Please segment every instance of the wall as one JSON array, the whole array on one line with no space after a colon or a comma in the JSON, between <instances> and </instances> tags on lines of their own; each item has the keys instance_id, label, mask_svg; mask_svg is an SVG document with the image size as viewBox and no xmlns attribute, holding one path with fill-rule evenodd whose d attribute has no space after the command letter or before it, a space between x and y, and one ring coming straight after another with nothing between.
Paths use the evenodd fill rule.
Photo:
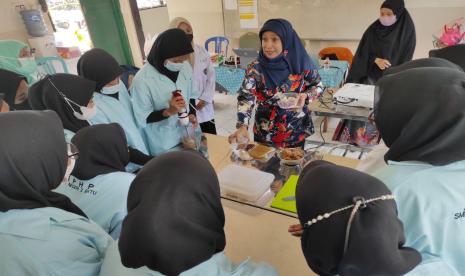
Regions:
<instances>
[{"instance_id":1,"label":"wall","mask_svg":"<svg viewBox=\"0 0 465 276\"><path fill-rule=\"evenodd\" d=\"M194 41L198 44L203 46L206 39L213 36L224 36L223 14L222 9L222 0L168 0L167 2L168 12L170 20L178 16L187 18L193 26L194 32Z\"/></svg>"},{"instance_id":2,"label":"wall","mask_svg":"<svg viewBox=\"0 0 465 276\"><path fill-rule=\"evenodd\" d=\"M258 0L259 26L269 19L279 17L288 19L302 38L307 40L307 49L314 54L326 46L343 46L355 51L363 33L370 23L376 20L382 0ZM432 35L446 23L458 17L465 15L465 0L407 0L406 4L416 26L417 36L417 47L414 58L424 57L428 55L428 50L432 48ZM237 47L238 37L247 31L258 31L258 29L241 29L239 23L238 12L225 10L224 22L226 36L232 38L232 47Z\"/></svg>"},{"instance_id":3,"label":"wall","mask_svg":"<svg viewBox=\"0 0 465 276\"><path fill-rule=\"evenodd\" d=\"M164 31L168 26L169 22L168 7L160 7L158 8L145 9L139 11L142 23L143 31L145 36L150 35L151 37Z\"/></svg>"},{"instance_id":4,"label":"wall","mask_svg":"<svg viewBox=\"0 0 465 276\"><path fill-rule=\"evenodd\" d=\"M35 8L39 7L37 0L17 0L13 1L0 0L0 17L2 18L2 22L0 25L0 39L13 39L25 42L26 44L29 37L26 28L18 11L15 11L14 6L20 4L24 5L28 9ZM48 17L45 13L44 17L49 33L53 33L52 26Z\"/></svg>"}]
</instances>

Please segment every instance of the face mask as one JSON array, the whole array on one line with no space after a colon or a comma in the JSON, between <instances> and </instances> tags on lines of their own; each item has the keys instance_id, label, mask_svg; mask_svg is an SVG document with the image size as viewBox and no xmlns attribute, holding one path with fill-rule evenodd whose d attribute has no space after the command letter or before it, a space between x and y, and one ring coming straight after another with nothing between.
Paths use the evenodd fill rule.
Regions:
<instances>
[{"instance_id":1,"label":"face mask","mask_svg":"<svg viewBox=\"0 0 465 276\"><path fill-rule=\"evenodd\" d=\"M190 42L194 41L193 40L193 34L187 34L188 39L189 37Z\"/></svg>"},{"instance_id":2,"label":"face mask","mask_svg":"<svg viewBox=\"0 0 465 276\"><path fill-rule=\"evenodd\" d=\"M63 179L63 182L68 182L71 174L74 168L76 160L71 158L69 159L70 161L70 165L68 165L66 170L65 175Z\"/></svg>"},{"instance_id":3,"label":"face mask","mask_svg":"<svg viewBox=\"0 0 465 276\"><path fill-rule=\"evenodd\" d=\"M95 116L97 112L96 106L95 103L93 108L90 108L82 106L80 107L82 115L78 112L74 111L74 113L73 113L76 118L80 120L88 120Z\"/></svg>"},{"instance_id":4,"label":"face mask","mask_svg":"<svg viewBox=\"0 0 465 276\"><path fill-rule=\"evenodd\" d=\"M397 19L395 15L391 16L381 16L379 19L380 23L384 26L389 27L387 26L391 26L396 23Z\"/></svg>"},{"instance_id":5,"label":"face mask","mask_svg":"<svg viewBox=\"0 0 465 276\"><path fill-rule=\"evenodd\" d=\"M30 57L25 57L23 58L18 58L18 60L21 66L21 70L26 73L31 74L37 71L37 65L34 58Z\"/></svg>"},{"instance_id":6,"label":"face mask","mask_svg":"<svg viewBox=\"0 0 465 276\"><path fill-rule=\"evenodd\" d=\"M165 68L166 68L171 71L174 72L179 72L182 68L184 66L184 62L180 63L174 63L170 61L167 61L166 65L165 63Z\"/></svg>"},{"instance_id":7,"label":"face mask","mask_svg":"<svg viewBox=\"0 0 465 276\"><path fill-rule=\"evenodd\" d=\"M108 87L103 87L101 91L102 94L108 95L112 95L118 93L121 89L120 90L121 81L119 81L119 83L115 85Z\"/></svg>"}]
</instances>

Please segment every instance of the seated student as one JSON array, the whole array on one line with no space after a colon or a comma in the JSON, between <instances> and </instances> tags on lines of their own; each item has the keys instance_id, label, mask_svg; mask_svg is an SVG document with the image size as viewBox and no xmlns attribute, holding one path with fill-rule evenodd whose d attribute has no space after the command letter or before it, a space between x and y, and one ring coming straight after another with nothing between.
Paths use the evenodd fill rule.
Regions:
<instances>
[{"instance_id":1,"label":"seated student","mask_svg":"<svg viewBox=\"0 0 465 276\"><path fill-rule=\"evenodd\" d=\"M103 124L86 127L78 131L72 139L72 143L76 146L79 152L79 157L76 161L74 169L68 182L62 183L55 191L67 196L88 215L88 217L98 224L115 239L119 238L122 220L127 214L126 200L130 184L136 175L125 172L125 167L129 161L129 155L125 135L121 127L115 123L111 124Z\"/></svg>"},{"instance_id":2,"label":"seated student","mask_svg":"<svg viewBox=\"0 0 465 276\"><path fill-rule=\"evenodd\" d=\"M444 260L456 269L461 275L465 275L464 250L465 246L463 206L465 199L465 187L463 179L465 178L465 132L465 73L452 68L415 68L384 77L378 82L379 100L375 106L375 120L385 144L389 149L384 158L387 162L388 166L374 174L388 186L396 197L399 209L399 216L405 224L406 234L406 244L425 254L434 255Z\"/></svg>"},{"instance_id":3,"label":"seated student","mask_svg":"<svg viewBox=\"0 0 465 276\"><path fill-rule=\"evenodd\" d=\"M108 53L101 49L95 48L86 52L79 60L77 65L77 69L80 76L96 82L96 91L93 95L93 100L97 107L97 113L91 120L92 124L101 124L114 122L120 124L126 134L128 145L146 154L148 153L145 143L142 137L142 133L138 128L135 123L132 106L132 100L125 85L120 79L123 69L119 66L117 61Z\"/></svg>"},{"instance_id":4,"label":"seated student","mask_svg":"<svg viewBox=\"0 0 465 276\"><path fill-rule=\"evenodd\" d=\"M4 102L5 94L1 93L0 94L0 113L7 112L11 111L10 110L8 103L5 100Z\"/></svg>"},{"instance_id":5,"label":"seated student","mask_svg":"<svg viewBox=\"0 0 465 276\"><path fill-rule=\"evenodd\" d=\"M190 54L194 52L190 41L186 34L181 29L169 29L160 34L153 45L147 59L147 63L141 68L134 78L131 89L134 113L138 126L142 128L145 135L150 155L157 155L171 150L178 149L183 137L189 129L194 128L201 133L193 109L189 107L189 99L196 94L192 79L192 68L188 61ZM177 113L183 114L184 119L180 121ZM187 117L189 110L191 114Z\"/></svg>"},{"instance_id":6,"label":"seated student","mask_svg":"<svg viewBox=\"0 0 465 276\"><path fill-rule=\"evenodd\" d=\"M5 94L4 100L9 106L11 110L31 110L28 100L28 85L25 77L11 71L0 69L0 92Z\"/></svg>"},{"instance_id":7,"label":"seated student","mask_svg":"<svg viewBox=\"0 0 465 276\"><path fill-rule=\"evenodd\" d=\"M37 64L34 58L31 53L29 46L22 42L15 40L0 40L0 68L17 73L25 77L26 81L30 84L34 83L37 79Z\"/></svg>"},{"instance_id":8,"label":"seated student","mask_svg":"<svg viewBox=\"0 0 465 276\"><path fill-rule=\"evenodd\" d=\"M113 240L95 223L86 218L84 213L65 196L51 191L59 185L71 172L69 159L61 121L54 112L19 111L0 114L0 245L0 270L2 275L98 275L107 247Z\"/></svg>"},{"instance_id":9,"label":"seated student","mask_svg":"<svg viewBox=\"0 0 465 276\"><path fill-rule=\"evenodd\" d=\"M300 175L296 193L296 201L299 220L304 229L301 235L301 244L303 253L311 269L320 275L357 275L361 276L370 275L406 275L410 276L443 275L460 275L443 261L433 256L423 256L423 262L421 256L416 250L404 246L405 240L404 231L402 223L398 218L396 204L394 197L386 186L376 178L349 168L340 166L324 161L315 161L306 166Z\"/></svg>"},{"instance_id":10,"label":"seated student","mask_svg":"<svg viewBox=\"0 0 465 276\"><path fill-rule=\"evenodd\" d=\"M220 190L217 176L213 168L208 161L195 151L178 151L164 154L152 160L141 170L131 185L128 197L128 214L124 220L120 239L116 247L116 243L108 250L108 254L101 271L101 275L110 275L114 276L127 275L177 275L185 276L192 275L263 275L270 276L277 275L276 271L268 265L247 260L238 265L231 262L225 255L223 251L226 244L224 229L225 218L220 198Z\"/></svg>"},{"instance_id":11,"label":"seated student","mask_svg":"<svg viewBox=\"0 0 465 276\"><path fill-rule=\"evenodd\" d=\"M388 148L382 139L379 144L373 148L364 160L360 161L356 169L363 172L367 173L371 175L380 169L388 165L386 163L384 160L384 156L388 150ZM439 67L456 69L462 72L462 69L457 65L451 62L444 59L436 58L423 58L404 63L404 64L390 68L385 71L384 76L390 75L414 68L427 67Z\"/></svg>"},{"instance_id":12,"label":"seated student","mask_svg":"<svg viewBox=\"0 0 465 276\"><path fill-rule=\"evenodd\" d=\"M439 49L432 50L428 53L430 57L434 57L446 59L458 65L464 70L465 70L465 44L458 44L456 45L447 47Z\"/></svg>"},{"instance_id":13,"label":"seated student","mask_svg":"<svg viewBox=\"0 0 465 276\"><path fill-rule=\"evenodd\" d=\"M95 90L95 82L74 75L61 73L49 76L35 83L30 89L30 102L33 109L40 110L49 109L55 111L59 116L62 121L64 129L66 141L70 142L75 133L81 129L92 124L92 119L97 112L97 108L92 99L93 94ZM135 164L129 164L127 170L132 172L141 167L136 165L143 165L151 158L134 148L128 147L130 154L130 161Z\"/></svg>"}]
</instances>

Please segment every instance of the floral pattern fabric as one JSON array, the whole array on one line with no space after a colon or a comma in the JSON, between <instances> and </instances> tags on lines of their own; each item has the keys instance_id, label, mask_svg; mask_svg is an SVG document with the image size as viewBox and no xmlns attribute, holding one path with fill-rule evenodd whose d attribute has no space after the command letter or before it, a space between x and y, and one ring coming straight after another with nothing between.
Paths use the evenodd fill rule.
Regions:
<instances>
[{"instance_id":1,"label":"floral pattern fabric","mask_svg":"<svg viewBox=\"0 0 465 276\"><path fill-rule=\"evenodd\" d=\"M261 72L259 61L254 61L248 66L238 98L238 125L246 124L247 126L250 121L254 107L256 107L255 122L253 129L254 135L254 140L259 143L281 148L286 147L303 147L305 142L305 138L314 133L314 129L308 104L322 93L324 88L317 70L306 70L300 74L290 74L287 80L277 87L272 89L266 87L264 76ZM278 100L275 96L278 92L285 93L306 93L307 97L303 110L283 109L278 106Z\"/></svg>"}]
</instances>

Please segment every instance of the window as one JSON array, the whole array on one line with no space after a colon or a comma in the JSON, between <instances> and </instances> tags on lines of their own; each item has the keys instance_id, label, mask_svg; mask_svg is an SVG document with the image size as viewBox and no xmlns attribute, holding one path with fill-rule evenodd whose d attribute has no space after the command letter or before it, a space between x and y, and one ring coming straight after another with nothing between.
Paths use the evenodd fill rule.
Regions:
<instances>
[{"instance_id":1,"label":"window","mask_svg":"<svg viewBox=\"0 0 465 276\"><path fill-rule=\"evenodd\" d=\"M166 0L137 0L137 3L139 10L146 9L161 7L166 6Z\"/></svg>"}]
</instances>

